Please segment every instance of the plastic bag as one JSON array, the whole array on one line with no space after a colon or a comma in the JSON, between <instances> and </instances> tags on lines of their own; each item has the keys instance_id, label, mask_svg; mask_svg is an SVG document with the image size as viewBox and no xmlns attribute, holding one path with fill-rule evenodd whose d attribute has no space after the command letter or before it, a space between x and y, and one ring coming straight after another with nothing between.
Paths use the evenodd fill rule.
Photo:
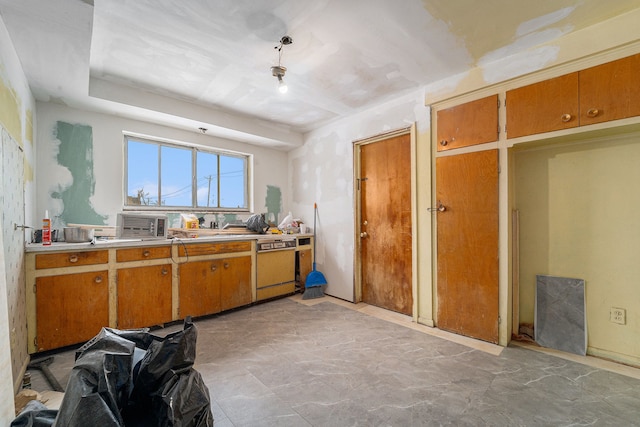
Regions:
<instances>
[{"instance_id":1,"label":"plastic bag","mask_svg":"<svg viewBox=\"0 0 640 427\"><path fill-rule=\"evenodd\" d=\"M261 234L266 233L270 227L268 223L266 222L263 214L254 214L247 219L246 228L251 231L257 232Z\"/></svg>"}]
</instances>

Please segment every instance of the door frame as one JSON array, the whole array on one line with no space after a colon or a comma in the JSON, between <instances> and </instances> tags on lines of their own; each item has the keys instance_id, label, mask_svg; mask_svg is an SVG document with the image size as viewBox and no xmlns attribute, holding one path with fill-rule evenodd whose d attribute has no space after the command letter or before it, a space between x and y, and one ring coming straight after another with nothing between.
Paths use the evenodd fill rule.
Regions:
<instances>
[{"instance_id":1,"label":"door frame","mask_svg":"<svg viewBox=\"0 0 640 427\"><path fill-rule=\"evenodd\" d=\"M417 146L416 126L414 122L412 125L358 140L353 141L353 182L354 216L354 303L362 303L362 277L361 270L362 264L360 235L361 231L361 209L360 186L361 160L361 148L365 145L408 134L410 139L411 187L410 191L412 231L412 295L413 299L412 316L415 322L418 316L418 280L417 220L417 187L416 183L417 161L416 151Z\"/></svg>"}]
</instances>

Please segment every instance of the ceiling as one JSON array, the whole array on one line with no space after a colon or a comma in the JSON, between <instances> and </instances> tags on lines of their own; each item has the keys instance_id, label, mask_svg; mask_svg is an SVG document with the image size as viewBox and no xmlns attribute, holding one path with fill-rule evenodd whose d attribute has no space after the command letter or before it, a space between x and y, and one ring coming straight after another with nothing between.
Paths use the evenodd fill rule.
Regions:
<instances>
[{"instance_id":1,"label":"ceiling","mask_svg":"<svg viewBox=\"0 0 640 427\"><path fill-rule=\"evenodd\" d=\"M0 13L16 49L36 100L56 102L82 109L104 112L197 131L201 126L210 134L285 150L300 146L305 133L329 122L492 61L496 61L567 34L640 7L638 0L401 0L83 0L0 0ZM270 68L278 63L278 45L284 34L292 37L293 43L282 48L281 64L288 69L284 78L290 88L287 94L280 94Z\"/></svg>"}]
</instances>

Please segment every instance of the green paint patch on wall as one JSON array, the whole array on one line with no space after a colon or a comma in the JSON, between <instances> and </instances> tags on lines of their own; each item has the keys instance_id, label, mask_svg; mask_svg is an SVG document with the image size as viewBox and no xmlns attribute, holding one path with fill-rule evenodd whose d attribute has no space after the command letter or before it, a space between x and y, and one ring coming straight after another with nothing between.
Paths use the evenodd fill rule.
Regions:
<instances>
[{"instance_id":1,"label":"green paint patch on wall","mask_svg":"<svg viewBox=\"0 0 640 427\"><path fill-rule=\"evenodd\" d=\"M63 205L63 211L59 218L67 224L72 223L106 225L107 216L99 215L91 205L90 198L94 195L95 187L95 180L93 170L93 150L92 127L85 125L75 125L59 121L56 125L55 133L56 137L60 142L57 160L60 165L65 167L70 171L73 180L71 186L51 194L52 198L62 199Z\"/></svg>"},{"instance_id":2,"label":"green paint patch on wall","mask_svg":"<svg viewBox=\"0 0 640 427\"><path fill-rule=\"evenodd\" d=\"M265 218L268 222L273 223L277 223L279 214L282 210L282 197L281 190L279 187L268 185L267 190L265 202L265 207L267 208L267 212Z\"/></svg>"}]
</instances>

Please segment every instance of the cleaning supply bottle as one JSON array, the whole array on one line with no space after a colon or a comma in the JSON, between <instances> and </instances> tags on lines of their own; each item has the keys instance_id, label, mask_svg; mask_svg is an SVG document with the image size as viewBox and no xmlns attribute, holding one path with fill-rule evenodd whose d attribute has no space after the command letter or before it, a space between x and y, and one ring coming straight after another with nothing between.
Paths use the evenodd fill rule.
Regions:
<instances>
[{"instance_id":1,"label":"cleaning supply bottle","mask_svg":"<svg viewBox=\"0 0 640 427\"><path fill-rule=\"evenodd\" d=\"M45 213L45 218L43 219L42 228L42 241L43 245L51 245L51 221L49 217L48 210L46 210Z\"/></svg>"}]
</instances>

